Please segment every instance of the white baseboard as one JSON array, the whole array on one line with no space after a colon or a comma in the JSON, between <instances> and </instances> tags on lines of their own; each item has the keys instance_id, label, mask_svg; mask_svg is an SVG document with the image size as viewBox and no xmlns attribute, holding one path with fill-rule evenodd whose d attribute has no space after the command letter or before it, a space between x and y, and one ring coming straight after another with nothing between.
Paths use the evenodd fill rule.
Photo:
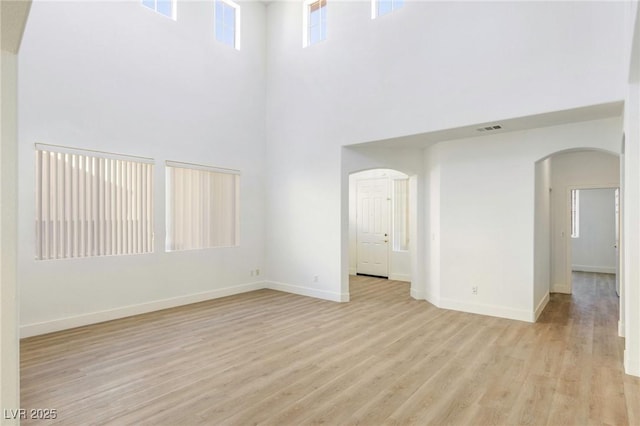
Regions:
<instances>
[{"instance_id":1,"label":"white baseboard","mask_svg":"<svg viewBox=\"0 0 640 426\"><path fill-rule=\"evenodd\" d=\"M470 303L466 301L461 301L452 299L442 298L440 300L440 308L448 309L465 312L503 318L529 322L534 322L534 317L535 313L531 311L515 309L501 306L490 305L478 303Z\"/></svg>"},{"instance_id":2,"label":"white baseboard","mask_svg":"<svg viewBox=\"0 0 640 426\"><path fill-rule=\"evenodd\" d=\"M410 295L413 299L420 300L424 300L425 298L424 292L413 288L412 287L410 291Z\"/></svg>"},{"instance_id":3,"label":"white baseboard","mask_svg":"<svg viewBox=\"0 0 640 426\"><path fill-rule=\"evenodd\" d=\"M578 265L572 265L572 271L581 272L592 272L596 273L615 274L617 269L614 267L600 266Z\"/></svg>"},{"instance_id":4,"label":"white baseboard","mask_svg":"<svg viewBox=\"0 0 640 426\"><path fill-rule=\"evenodd\" d=\"M545 295L536 308L534 313L534 317L533 322L537 321L549 301L549 293L546 293Z\"/></svg>"},{"instance_id":5,"label":"white baseboard","mask_svg":"<svg viewBox=\"0 0 640 426\"><path fill-rule=\"evenodd\" d=\"M556 284L551 286L550 291L552 293L554 293L571 294L571 290L568 285L562 284Z\"/></svg>"},{"instance_id":6,"label":"white baseboard","mask_svg":"<svg viewBox=\"0 0 640 426\"><path fill-rule=\"evenodd\" d=\"M636 376L640 377L640 362L636 359L631 359L631 357L628 350L624 349L624 359L625 373L629 375Z\"/></svg>"},{"instance_id":7,"label":"white baseboard","mask_svg":"<svg viewBox=\"0 0 640 426\"><path fill-rule=\"evenodd\" d=\"M625 337L625 325L623 321L619 320L618 323L618 333L619 337Z\"/></svg>"},{"instance_id":8,"label":"white baseboard","mask_svg":"<svg viewBox=\"0 0 640 426\"><path fill-rule=\"evenodd\" d=\"M339 293L299 286L277 282L268 281L264 283L264 288L300 295L338 302L349 302L349 293Z\"/></svg>"},{"instance_id":9,"label":"white baseboard","mask_svg":"<svg viewBox=\"0 0 640 426\"><path fill-rule=\"evenodd\" d=\"M407 282L411 282L411 276L407 274L398 274L390 273L388 279L391 280Z\"/></svg>"},{"instance_id":10,"label":"white baseboard","mask_svg":"<svg viewBox=\"0 0 640 426\"><path fill-rule=\"evenodd\" d=\"M107 310L49 321L24 325L20 327L20 337L24 338L59 331L83 326L132 316L174 307L196 303L204 301L261 289L265 288L264 282L256 282L246 284L218 289L200 293L159 300L150 302Z\"/></svg>"},{"instance_id":11,"label":"white baseboard","mask_svg":"<svg viewBox=\"0 0 640 426\"><path fill-rule=\"evenodd\" d=\"M357 273L357 269L354 267L350 267L349 270L349 275L356 275Z\"/></svg>"},{"instance_id":12,"label":"white baseboard","mask_svg":"<svg viewBox=\"0 0 640 426\"><path fill-rule=\"evenodd\" d=\"M424 299L431 304L439 308L441 307L440 300L439 296L436 296L429 291L425 291L424 294Z\"/></svg>"}]
</instances>

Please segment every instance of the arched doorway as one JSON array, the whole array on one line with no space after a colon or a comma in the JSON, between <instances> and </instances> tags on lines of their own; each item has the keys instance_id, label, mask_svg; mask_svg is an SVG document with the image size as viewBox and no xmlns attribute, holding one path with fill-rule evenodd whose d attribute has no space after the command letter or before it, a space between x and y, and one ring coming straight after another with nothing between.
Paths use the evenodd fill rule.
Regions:
<instances>
[{"instance_id":1,"label":"arched doorway","mask_svg":"<svg viewBox=\"0 0 640 426\"><path fill-rule=\"evenodd\" d=\"M534 301L536 309L536 317L540 314L550 293L560 293L571 294L576 272L587 272L613 274L618 278L620 260L619 251L619 207L616 189L620 187L620 155L608 151L593 149L572 149L554 153L536 162L535 217ZM580 222L580 192L587 199L593 200L583 206L592 206L598 199L609 204L598 208L599 212L587 214ZM623 300L621 296L620 305L622 310ZM590 256L581 256L587 251Z\"/></svg>"},{"instance_id":2,"label":"arched doorway","mask_svg":"<svg viewBox=\"0 0 640 426\"><path fill-rule=\"evenodd\" d=\"M409 238L411 226L410 211L409 176L404 173L390 169L374 169L350 174L349 179L349 274L374 276L387 279L411 282L411 268Z\"/></svg>"}]
</instances>

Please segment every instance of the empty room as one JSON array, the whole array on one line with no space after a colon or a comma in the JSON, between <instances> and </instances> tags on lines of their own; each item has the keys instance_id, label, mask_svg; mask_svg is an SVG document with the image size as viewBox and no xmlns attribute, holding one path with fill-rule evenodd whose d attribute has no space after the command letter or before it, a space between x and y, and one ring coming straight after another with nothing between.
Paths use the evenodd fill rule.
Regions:
<instances>
[{"instance_id":1,"label":"empty room","mask_svg":"<svg viewBox=\"0 0 640 426\"><path fill-rule=\"evenodd\" d=\"M270 1L210 0L2 1L2 137L0 147L0 364L2 424L118 425L377 424L531 425L640 424L640 8L637 2L330 0Z\"/></svg>"}]
</instances>

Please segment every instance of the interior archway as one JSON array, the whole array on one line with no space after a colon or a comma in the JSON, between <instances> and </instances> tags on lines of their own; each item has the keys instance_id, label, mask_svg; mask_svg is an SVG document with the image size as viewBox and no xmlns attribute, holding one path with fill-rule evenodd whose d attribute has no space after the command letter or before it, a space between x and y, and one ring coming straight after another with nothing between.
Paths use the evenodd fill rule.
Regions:
<instances>
[{"instance_id":1,"label":"interior archway","mask_svg":"<svg viewBox=\"0 0 640 426\"><path fill-rule=\"evenodd\" d=\"M394 169L373 169L349 174L349 275L367 275L399 281L411 282L411 272L409 234L411 227L409 211L410 200L408 175Z\"/></svg>"},{"instance_id":2,"label":"interior archway","mask_svg":"<svg viewBox=\"0 0 640 426\"><path fill-rule=\"evenodd\" d=\"M572 217L572 191L580 189L613 188L621 188L620 175L620 157L617 153L596 149L585 148L559 151L540 159L535 165L535 227L534 274L534 307L536 311L536 318L540 314L550 293L572 293L572 243L577 237L573 234ZM618 271L622 256L618 256L615 267ZM593 265L594 270L604 266ZM621 310L623 305L623 299L621 294Z\"/></svg>"}]
</instances>

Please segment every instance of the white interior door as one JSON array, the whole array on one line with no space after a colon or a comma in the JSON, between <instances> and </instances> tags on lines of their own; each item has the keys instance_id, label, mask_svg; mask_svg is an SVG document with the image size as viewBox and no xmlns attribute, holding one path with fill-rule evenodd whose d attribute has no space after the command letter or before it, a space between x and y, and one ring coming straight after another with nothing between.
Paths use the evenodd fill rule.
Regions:
<instances>
[{"instance_id":1,"label":"white interior door","mask_svg":"<svg viewBox=\"0 0 640 426\"><path fill-rule=\"evenodd\" d=\"M356 269L357 273L385 277L389 276L389 260L390 222L389 218L390 212L389 179L385 178L360 180L357 183L357 258Z\"/></svg>"}]
</instances>

